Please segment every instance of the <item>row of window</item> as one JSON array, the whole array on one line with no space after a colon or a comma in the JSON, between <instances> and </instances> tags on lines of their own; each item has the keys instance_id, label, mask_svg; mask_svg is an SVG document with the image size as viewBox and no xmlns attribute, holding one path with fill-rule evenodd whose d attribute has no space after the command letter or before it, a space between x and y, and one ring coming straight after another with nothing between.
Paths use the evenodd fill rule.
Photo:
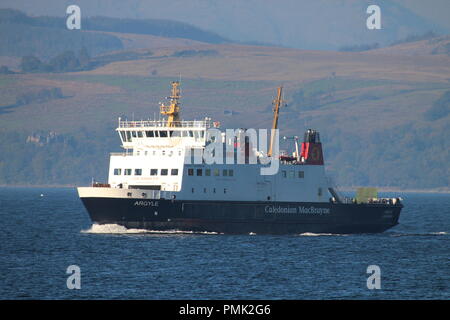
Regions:
<instances>
[{"instance_id":1,"label":"row of window","mask_svg":"<svg viewBox=\"0 0 450 320\"><path fill-rule=\"evenodd\" d=\"M162 137L160 138L174 137L192 137L197 139L199 138L203 138L205 133L202 129L201 131L195 130L186 130L182 131L174 130L166 131L168 130L156 130L152 131L119 131L123 141L127 142L131 142L133 138L155 138Z\"/></svg>"},{"instance_id":2,"label":"row of window","mask_svg":"<svg viewBox=\"0 0 450 320\"><path fill-rule=\"evenodd\" d=\"M157 151L156 150L150 151L143 151L137 150L136 153L137 156L142 155L146 156L151 155L156 156ZM169 156L173 156L174 152L175 151L171 150L167 152L168 157ZM166 155L166 150L161 150L161 155L164 156ZM181 150L178 150L178 155L181 156Z\"/></svg>"},{"instance_id":3,"label":"row of window","mask_svg":"<svg viewBox=\"0 0 450 320\"><path fill-rule=\"evenodd\" d=\"M297 172L293 170L289 171L283 170L282 171L281 173L283 178L304 178L304 171L299 171Z\"/></svg>"},{"instance_id":4,"label":"row of window","mask_svg":"<svg viewBox=\"0 0 450 320\"><path fill-rule=\"evenodd\" d=\"M188 176L215 176L234 177L234 169L222 169L224 170L216 169L198 169L188 168L187 172ZM282 170L281 174L283 178L304 178L304 171L290 171ZM159 173L161 176L165 176L169 175L169 169L150 169L150 176L157 176ZM129 176L133 174L133 169L114 169L114 175L122 175L122 170L125 176ZM142 176L142 169L134 169L134 176ZM178 169L170 169L170 175L174 176L178 176Z\"/></svg>"},{"instance_id":5,"label":"row of window","mask_svg":"<svg viewBox=\"0 0 450 320\"><path fill-rule=\"evenodd\" d=\"M187 170L188 176L194 176L194 171L196 174L196 176L203 176L203 172L205 176L212 176L210 175L216 176L220 176L221 170L219 169L203 169L196 169L190 168ZM222 172L222 176L227 177L233 177L234 175L234 170L232 169L223 169Z\"/></svg>"},{"instance_id":6,"label":"row of window","mask_svg":"<svg viewBox=\"0 0 450 320\"><path fill-rule=\"evenodd\" d=\"M216 188L212 188L212 193L216 194L214 193L216 193ZM225 194L227 193L227 189L225 187L223 190L224 195ZM195 188L191 188L191 193L195 193ZM207 188L203 188L203 193L207 193Z\"/></svg>"},{"instance_id":7,"label":"row of window","mask_svg":"<svg viewBox=\"0 0 450 320\"><path fill-rule=\"evenodd\" d=\"M150 176L157 176L159 172L161 176L168 176L169 174L169 169L150 169ZM133 172L133 169L114 169L114 175L122 175L122 170L124 174L126 176L131 176ZM137 176L141 176L143 171L141 170L143 169L134 169L134 175ZM179 175L178 174L178 169L170 169L170 175L175 176Z\"/></svg>"},{"instance_id":8,"label":"row of window","mask_svg":"<svg viewBox=\"0 0 450 320\"><path fill-rule=\"evenodd\" d=\"M290 171L282 170L282 174L281 172L283 178L304 178L304 171ZM205 169L204 171L204 175L207 176L220 176L220 169ZM203 169L195 169L189 168L187 172L188 172L188 176L202 176L203 174ZM234 176L234 172L233 169L223 169L222 172L222 176L226 176L230 177Z\"/></svg>"}]
</instances>

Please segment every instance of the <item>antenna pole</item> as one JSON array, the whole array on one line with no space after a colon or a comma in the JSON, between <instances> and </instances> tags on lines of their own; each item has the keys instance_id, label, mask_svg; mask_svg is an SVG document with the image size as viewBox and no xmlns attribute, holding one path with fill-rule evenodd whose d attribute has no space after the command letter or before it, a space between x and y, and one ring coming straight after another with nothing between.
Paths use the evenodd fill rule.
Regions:
<instances>
[{"instance_id":1,"label":"antenna pole","mask_svg":"<svg viewBox=\"0 0 450 320\"><path fill-rule=\"evenodd\" d=\"M273 101L274 107L274 115L272 127L270 145L268 153L268 157L272 157L273 148L274 144L275 134L274 129L275 131L278 127L279 109L281 105L282 101L282 87L281 85L278 89L277 94L277 98Z\"/></svg>"}]
</instances>

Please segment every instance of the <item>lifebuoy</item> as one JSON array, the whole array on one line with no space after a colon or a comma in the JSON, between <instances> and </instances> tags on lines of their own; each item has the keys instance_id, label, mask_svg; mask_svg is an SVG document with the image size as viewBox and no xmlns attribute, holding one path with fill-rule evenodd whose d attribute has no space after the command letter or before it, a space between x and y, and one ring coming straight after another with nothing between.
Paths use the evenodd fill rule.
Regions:
<instances>
[{"instance_id":1,"label":"lifebuoy","mask_svg":"<svg viewBox=\"0 0 450 320\"><path fill-rule=\"evenodd\" d=\"M312 149L310 153L310 159L313 161L319 161L320 159L320 152L318 147L316 146L313 148Z\"/></svg>"}]
</instances>

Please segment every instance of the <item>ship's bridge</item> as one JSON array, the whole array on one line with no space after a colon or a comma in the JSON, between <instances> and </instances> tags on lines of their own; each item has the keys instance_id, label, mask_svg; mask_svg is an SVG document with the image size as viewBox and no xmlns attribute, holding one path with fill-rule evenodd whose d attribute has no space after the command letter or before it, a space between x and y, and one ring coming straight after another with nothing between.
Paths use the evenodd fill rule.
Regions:
<instances>
[{"instance_id":1,"label":"ship's bridge","mask_svg":"<svg viewBox=\"0 0 450 320\"><path fill-rule=\"evenodd\" d=\"M126 149L133 149L151 147L173 147L182 145L186 147L201 147L205 145L206 134L206 130L211 127L211 118L205 118L204 120L184 121L178 121L170 123L166 120L145 120L135 121L123 120L119 118L118 128L116 129L119 133L122 142L122 146Z\"/></svg>"}]
</instances>

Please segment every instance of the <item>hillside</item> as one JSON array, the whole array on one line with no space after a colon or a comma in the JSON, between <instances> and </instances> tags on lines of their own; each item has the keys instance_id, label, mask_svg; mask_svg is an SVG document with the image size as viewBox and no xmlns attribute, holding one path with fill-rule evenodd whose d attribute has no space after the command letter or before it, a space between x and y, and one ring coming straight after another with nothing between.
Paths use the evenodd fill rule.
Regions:
<instances>
[{"instance_id":1,"label":"hillside","mask_svg":"<svg viewBox=\"0 0 450 320\"><path fill-rule=\"evenodd\" d=\"M164 44L168 46L205 43L223 43L229 41L213 33L181 22L164 19L123 19L97 16L84 18L82 30L67 30L65 17L29 16L20 11L9 9L0 9L0 57L21 57L31 55L47 60L65 51L79 51L84 46L92 57L97 55L128 48L150 48Z\"/></svg>"},{"instance_id":2,"label":"hillside","mask_svg":"<svg viewBox=\"0 0 450 320\"><path fill-rule=\"evenodd\" d=\"M281 135L301 135L306 128L316 128L321 132L328 169L337 184L343 186L370 185L416 189L435 188L448 188L450 181L449 163L450 159L450 121L448 94L450 87L450 57L445 54L424 53L419 55L405 55L406 46L414 45L419 49L422 43L407 43L390 48L390 52L375 50L357 53L301 50L283 48L226 44L181 43L178 47L164 46L152 48L152 55L143 59L113 62L90 71L53 74L48 73L0 75L0 129L0 184L88 184L92 178L105 179L109 152L120 150L119 139L114 131L118 117L140 119L152 118L158 111L158 104L168 93L170 81L182 77L182 114L185 119L198 119L208 116L221 122L224 127L269 128L272 116L271 105L277 85L283 84L288 107L283 109L280 118ZM18 103L18 97L26 97L26 103Z\"/></svg>"},{"instance_id":3,"label":"hillside","mask_svg":"<svg viewBox=\"0 0 450 320\"><path fill-rule=\"evenodd\" d=\"M338 1L320 0L280 0L276 1L245 0L210 1L200 0L174 0L170 1L164 0L77 0L76 4L82 8L83 15L87 17L102 16L141 19L155 19L168 18L186 23L201 29L211 31L223 37L244 43L267 43L275 45L303 49L326 50L336 50L343 46L378 42L382 47L413 34L421 34L431 30L441 34L449 33L450 29L442 26L429 16L424 16L423 12L431 10L412 10L406 1L392 0L342 0ZM45 15L62 16L70 2L58 0L40 0L38 5L26 0L2 0L2 6L16 8L33 15ZM374 31L366 29L367 7L373 4L379 5L382 11L382 29ZM448 12L448 5L438 5L434 1L421 6L431 8L437 11ZM447 15L442 15L441 21L448 21Z\"/></svg>"}]
</instances>

